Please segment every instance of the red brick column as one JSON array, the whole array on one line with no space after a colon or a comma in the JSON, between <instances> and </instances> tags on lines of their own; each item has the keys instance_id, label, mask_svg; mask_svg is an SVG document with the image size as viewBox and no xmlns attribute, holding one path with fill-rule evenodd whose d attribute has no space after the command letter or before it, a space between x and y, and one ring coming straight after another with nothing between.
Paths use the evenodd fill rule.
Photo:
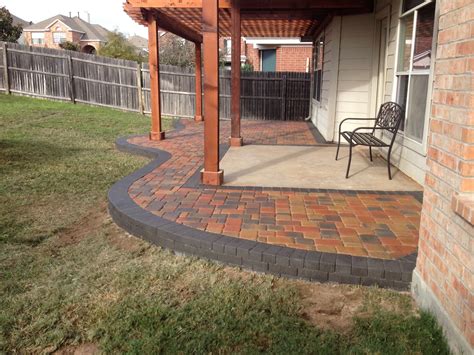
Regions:
<instances>
[{"instance_id":1,"label":"red brick column","mask_svg":"<svg viewBox=\"0 0 474 355\"><path fill-rule=\"evenodd\" d=\"M439 0L439 28L432 101L427 163L428 169L425 184L425 189L420 232L419 253L412 286L414 297L423 308L428 308L436 315L446 332L453 349L469 353L474 345L473 321L474 301L474 146L474 7L473 1L453 0Z\"/></svg>"}]
</instances>

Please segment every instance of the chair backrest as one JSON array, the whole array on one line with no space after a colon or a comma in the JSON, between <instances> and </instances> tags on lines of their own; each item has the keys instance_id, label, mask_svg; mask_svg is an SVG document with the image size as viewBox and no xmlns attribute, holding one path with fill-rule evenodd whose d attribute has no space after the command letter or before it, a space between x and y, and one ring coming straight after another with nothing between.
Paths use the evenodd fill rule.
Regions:
<instances>
[{"instance_id":1,"label":"chair backrest","mask_svg":"<svg viewBox=\"0 0 474 355\"><path fill-rule=\"evenodd\" d=\"M403 118L403 108L398 104L394 102L387 102L381 105L375 124L375 127L383 128L395 134L396 134L400 126L401 122Z\"/></svg>"}]
</instances>

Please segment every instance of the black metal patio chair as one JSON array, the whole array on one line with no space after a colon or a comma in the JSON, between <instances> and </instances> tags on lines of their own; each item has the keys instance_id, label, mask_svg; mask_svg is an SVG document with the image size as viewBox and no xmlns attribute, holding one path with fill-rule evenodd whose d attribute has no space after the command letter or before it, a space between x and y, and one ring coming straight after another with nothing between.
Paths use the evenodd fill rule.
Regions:
<instances>
[{"instance_id":1,"label":"black metal patio chair","mask_svg":"<svg viewBox=\"0 0 474 355\"><path fill-rule=\"evenodd\" d=\"M403 108L395 102L388 102L381 105L377 118L348 118L343 120L339 125L339 136L336 157L337 161L341 142L341 135L349 144L349 158L346 176L348 179L352 157L352 148L359 145L362 146L369 146L370 160L373 161L372 152L372 147L378 147L376 148L389 147L387 159L389 180L392 179L390 164L390 159L393 145L401 123L403 118ZM352 131L342 131L342 127L343 123L350 120L355 121L365 121L370 120L375 122L374 127L359 127ZM375 136L375 131L387 132L391 133L392 137L390 143L387 143Z\"/></svg>"}]
</instances>

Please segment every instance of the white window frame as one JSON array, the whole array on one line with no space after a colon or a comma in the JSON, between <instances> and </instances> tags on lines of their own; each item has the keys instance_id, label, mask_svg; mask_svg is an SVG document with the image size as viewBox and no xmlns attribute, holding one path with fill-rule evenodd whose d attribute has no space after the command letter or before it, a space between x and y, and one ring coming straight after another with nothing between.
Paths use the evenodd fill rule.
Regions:
<instances>
[{"instance_id":1,"label":"white window frame","mask_svg":"<svg viewBox=\"0 0 474 355\"><path fill-rule=\"evenodd\" d=\"M399 18L397 30L395 57L394 84L392 92L392 100L396 101L398 96L399 80L400 75L428 75L428 80L427 101L424 119L423 136L421 142L406 135L404 131L398 131L403 138L403 145L408 148L424 156L428 155L427 154L428 136L431 108L432 95L434 78L438 28L439 10L439 1L433 0L426 0L419 5L403 13L403 0L401 0L399 6ZM414 22L412 38L416 36L417 11L421 8L433 2L435 3L435 14L433 31L432 54L432 59L430 69L424 70L418 70L415 72L411 71L413 63L410 61L410 72L398 71L399 65L400 47L402 39L401 35L402 19L414 13ZM410 76L409 78L407 93L407 99L406 106L408 107L409 103L410 87ZM411 47L411 57L412 59L415 48L415 42Z\"/></svg>"},{"instance_id":2,"label":"white window frame","mask_svg":"<svg viewBox=\"0 0 474 355\"><path fill-rule=\"evenodd\" d=\"M32 44L35 45L41 45L45 43L45 33L43 32L32 32L31 36ZM35 40L41 40L41 42L35 43Z\"/></svg>"},{"instance_id":3,"label":"white window frame","mask_svg":"<svg viewBox=\"0 0 474 355\"><path fill-rule=\"evenodd\" d=\"M53 32L52 37L53 35L53 43L58 45L67 41L67 36L66 32L60 31L55 31L57 32ZM56 41L55 35L57 34L61 34L65 36L61 37L59 41ZM62 41L60 40L63 39Z\"/></svg>"},{"instance_id":4,"label":"white window frame","mask_svg":"<svg viewBox=\"0 0 474 355\"><path fill-rule=\"evenodd\" d=\"M316 103L320 105L322 104L323 96L323 90L322 88L323 84L324 64L324 60L325 48L326 44L325 31L314 41L314 52L312 60L313 60L312 77L311 75L312 80L311 84L313 88L311 95L311 99ZM319 101L315 96L316 94L315 75L317 64L317 60L314 59L319 59L319 55L317 52L318 46L322 46L323 57L322 60L322 65L320 71L320 83L319 88L320 92L320 96Z\"/></svg>"}]
</instances>

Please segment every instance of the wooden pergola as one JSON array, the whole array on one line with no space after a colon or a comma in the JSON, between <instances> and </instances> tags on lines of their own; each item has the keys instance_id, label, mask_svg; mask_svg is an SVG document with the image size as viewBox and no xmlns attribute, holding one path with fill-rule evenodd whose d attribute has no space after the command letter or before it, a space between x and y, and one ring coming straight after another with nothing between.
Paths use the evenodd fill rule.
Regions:
<instances>
[{"instance_id":1,"label":"wooden pergola","mask_svg":"<svg viewBox=\"0 0 474 355\"><path fill-rule=\"evenodd\" d=\"M162 130L161 117L158 28L165 30L195 43L196 61L196 121L204 121L204 168L202 172L202 184L221 185L223 181L223 171L219 169L219 36L231 37L232 49L231 55L232 75L231 129L230 146L239 146L243 144L240 127L240 80L241 36L256 37L300 37L306 40L315 38L330 21L333 16L340 15L373 12L373 0L127 0L123 8L135 21L148 27L149 35L149 56L151 83L151 103L152 119L150 139L155 140L165 139L165 134ZM202 115L201 46L203 46L204 66L204 104L205 120Z\"/></svg>"}]
</instances>

